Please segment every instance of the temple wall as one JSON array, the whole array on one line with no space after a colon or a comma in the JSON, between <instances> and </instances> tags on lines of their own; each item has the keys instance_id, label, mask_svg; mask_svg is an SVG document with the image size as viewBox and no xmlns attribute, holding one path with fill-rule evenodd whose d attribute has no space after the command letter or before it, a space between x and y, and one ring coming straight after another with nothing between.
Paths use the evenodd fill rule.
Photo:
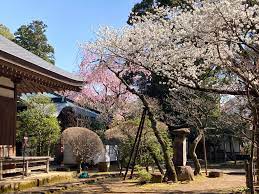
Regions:
<instances>
[{"instance_id":1,"label":"temple wall","mask_svg":"<svg viewBox=\"0 0 259 194\"><path fill-rule=\"evenodd\" d=\"M16 129L16 110L15 89L13 81L5 77L1 76L0 79L0 157L7 157L14 156L16 155L15 151Z\"/></svg>"}]
</instances>

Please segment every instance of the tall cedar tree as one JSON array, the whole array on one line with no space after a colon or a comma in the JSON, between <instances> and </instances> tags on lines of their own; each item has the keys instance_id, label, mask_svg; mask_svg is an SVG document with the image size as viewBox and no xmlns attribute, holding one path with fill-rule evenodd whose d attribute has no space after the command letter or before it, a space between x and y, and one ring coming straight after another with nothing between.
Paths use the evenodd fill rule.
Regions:
<instances>
[{"instance_id":1,"label":"tall cedar tree","mask_svg":"<svg viewBox=\"0 0 259 194\"><path fill-rule=\"evenodd\" d=\"M14 38L14 36L11 32L9 28L2 24L0 24L0 35L1 35L10 40L13 40Z\"/></svg>"},{"instance_id":2,"label":"tall cedar tree","mask_svg":"<svg viewBox=\"0 0 259 194\"><path fill-rule=\"evenodd\" d=\"M42 22L43 21L36 20L31 22L31 23L27 25L23 25L14 33L15 37L15 43L26 49L31 52L45 60L53 64L55 63L54 53L54 49L48 42L47 38L45 34L47 26L47 25Z\"/></svg>"},{"instance_id":3,"label":"tall cedar tree","mask_svg":"<svg viewBox=\"0 0 259 194\"><path fill-rule=\"evenodd\" d=\"M135 15L141 16L148 12L153 13L155 13L155 7L166 6L175 7L179 6L184 9L188 10L192 9L192 4L187 0L143 0L140 2L135 4L133 7L128 19L127 23L130 25L132 25L133 24L131 20L134 16Z\"/></svg>"}]
</instances>

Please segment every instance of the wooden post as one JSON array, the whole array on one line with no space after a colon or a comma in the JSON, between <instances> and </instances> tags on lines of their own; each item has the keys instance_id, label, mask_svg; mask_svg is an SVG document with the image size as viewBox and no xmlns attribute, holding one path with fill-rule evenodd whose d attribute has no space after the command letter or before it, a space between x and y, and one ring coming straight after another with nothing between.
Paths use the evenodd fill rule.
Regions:
<instances>
[{"instance_id":1,"label":"wooden post","mask_svg":"<svg viewBox=\"0 0 259 194\"><path fill-rule=\"evenodd\" d=\"M144 117L143 115L142 120L140 127L140 130L139 137L137 141L137 143L134 157L132 167L130 178L131 179L133 178L133 174L136 161L136 160L138 153L140 143L141 139L142 133L144 126L146 111L146 109L144 109L143 113Z\"/></svg>"},{"instance_id":2,"label":"wooden post","mask_svg":"<svg viewBox=\"0 0 259 194\"><path fill-rule=\"evenodd\" d=\"M46 162L46 173L49 173L49 157Z\"/></svg>"},{"instance_id":3,"label":"wooden post","mask_svg":"<svg viewBox=\"0 0 259 194\"><path fill-rule=\"evenodd\" d=\"M205 137L205 133L203 129L203 144L204 156L205 168L205 172L207 176L207 159L206 146Z\"/></svg>"},{"instance_id":4,"label":"wooden post","mask_svg":"<svg viewBox=\"0 0 259 194\"><path fill-rule=\"evenodd\" d=\"M25 176L28 176L29 174L29 162L30 161L26 160L25 172Z\"/></svg>"},{"instance_id":5,"label":"wooden post","mask_svg":"<svg viewBox=\"0 0 259 194\"><path fill-rule=\"evenodd\" d=\"M254 194L253 178L252 171L252 165L254 164L252 164L246 160L245 163L246 180L246 186L250 189L250 193L253 194Z\"/></svg>"},{"instance_id":6,"label":"wooden post","mask_svg":"<svg viewBox=\"0 0 259 194\"><path fill-rule=\"evenodd\" d=\"M3 163L4 162L0 161L0 180L4 179L3 178Z\"/></svg>"},{"instance_id":7,"label":"wooden post","mask_svg":"<svg viewBox=\"0 0 259 194\"><path fill-rule=\"evenodd\" d=\"M246 179L246 187L250 188L250 182L249 177L250 179L249 172L249 168L248 161L246 160L244 165L245 165Z\"/></svg>"},{"instance_id":8,"label":"wooden post","mask_svg":"<svg viewBox=\"0 0 259 194\"><path fill-rule=\"evenodd\" d=\"M145 107L143 110L142 116L138 129L135 139L134 144L132 148L129 160L127 165L126 170L124 177L124 181L125 180L130 166L131 160L135 151L136 146L137 142L137 141L139 137L140 132L142 123L143 121L143 117L145 117L146 111Z\"/></svg>"}]
</instances>

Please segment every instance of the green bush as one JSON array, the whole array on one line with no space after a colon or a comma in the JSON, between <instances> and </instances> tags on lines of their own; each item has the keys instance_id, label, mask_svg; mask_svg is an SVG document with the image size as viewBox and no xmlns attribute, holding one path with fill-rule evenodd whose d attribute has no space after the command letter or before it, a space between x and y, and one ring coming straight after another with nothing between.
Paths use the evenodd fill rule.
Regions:
<instances>
[{"instance_id":1,"label":"green bush","mask_svg":"<svg viewBox=\"0 0 259 194\"><path fill-rule=\"evenodd\" d=\"M138 172L144 168L139 165L135 165L134 167L134 171L137 171Z\"/></svg>"},{"instance_id":2,"label":"green bush","mask_svg":"<svg viewBox=\"0 0 259 194\"><path fill-rule=\"evenodd\" d=\"M144 184L148 182L150 182L150 181L152 177L150 173L143 169L138 171L139 179L140 184Z\"/></svg>"}]
</instances>

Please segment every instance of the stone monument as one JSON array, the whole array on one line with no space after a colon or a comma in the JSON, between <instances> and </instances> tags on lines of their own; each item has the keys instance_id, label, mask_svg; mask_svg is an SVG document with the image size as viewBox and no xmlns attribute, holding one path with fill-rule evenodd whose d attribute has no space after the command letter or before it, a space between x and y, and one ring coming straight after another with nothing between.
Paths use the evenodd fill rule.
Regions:
<instances>
[{"instance_id":1,"label":"stone monument","mask_svg":"<svg viewBox=\"0 0 259 194\"><path fill-rule=\"evenodd\" d=\"M188 128L180 128L182 129L173 130L173 133L175 136L173 150L174 148L174 158L173 158L175 166L185 166L187 161L187 149L186 140L186 136L189 135L190 131Z\"/></svg>"},{"instance_id":2,"label":"stone monument","mask_svg":"<svg viewBox=\"0 0 259 194\"><path fill-rule=\"evenodd\" d=\"M188 128L180 128L182 129L173 130L173 134L175 135L173 150L174 150L174 155L173 159L179 181L188 181L193 180L194 175L192 170L190 166L186 166L187 158L187 149L186 136L189 135L190 131Z\"/></svg>"}]
</instances>

